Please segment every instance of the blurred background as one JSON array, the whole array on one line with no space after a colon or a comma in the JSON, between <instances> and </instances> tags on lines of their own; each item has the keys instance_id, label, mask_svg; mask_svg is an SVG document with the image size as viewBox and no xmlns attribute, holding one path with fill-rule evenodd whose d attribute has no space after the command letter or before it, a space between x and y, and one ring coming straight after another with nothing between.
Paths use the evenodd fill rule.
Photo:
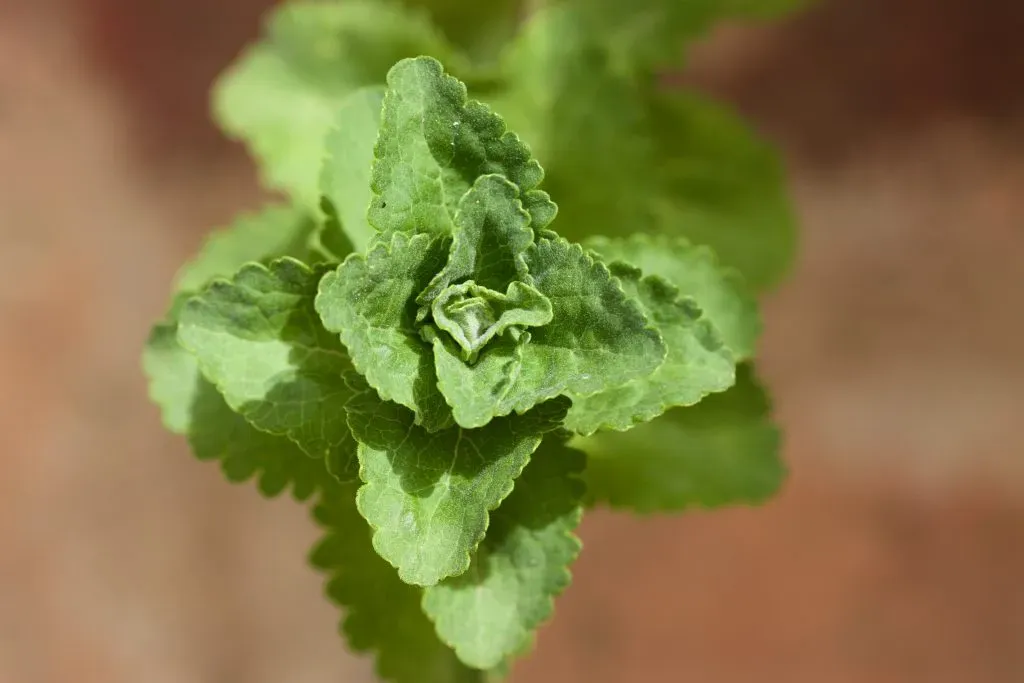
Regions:
<instances>
[{"instance_id":1,"label":"blurred background","mask_svg":"<svg viewBox=\"0 0 1024 683\"><path fill-rule=\"evenodd\" d=\"M699 47L686 79L732 102L783 149L803 230L800 259L788 282L769 297L761 355L786 435L785 456L793 472L781 495L765 507L640 520L598 511L581 529L586 548L555 618L512 680L547 682L692 681L702 683L1018 683L1024 680L1024 354L1024 22L1024 4L1009 0L823 0L812 11L770 27L723 27ZM266 0L0 0L0 683L319 683L368 680L369 663L347 656L336 633L337 611L321 597L321 578L303 564L315 533L303 510L286 500L266 504L250 487L228 487L217 468L193 461L183 440L163 432L136 360L150 324L164 309L171 275L209 230L263 199L243 151L221 139L207 118L207 87L257 29Z\"/></svg>"}]
</instances>

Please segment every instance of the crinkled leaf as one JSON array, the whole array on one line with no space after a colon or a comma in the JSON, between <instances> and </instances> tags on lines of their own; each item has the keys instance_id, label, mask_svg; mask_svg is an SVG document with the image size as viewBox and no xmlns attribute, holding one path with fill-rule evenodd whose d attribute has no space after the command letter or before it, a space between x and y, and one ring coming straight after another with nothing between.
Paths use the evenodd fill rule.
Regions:
<instances>
[{"instance_id":1,"label":"crinkled leaf","mask_svg":"<svg viewBox=\"0 0 1024 683\"><path fill-rule=\"evenodd\" d=\"M268 15L265 39L249 48L216 84L213 95L215 117L227 134L245 141L260 165L264 181L272 188L285 190L306 209L315 212L319 202L318 181L327 133L337 122L335 113L347 94L362 86L382 84L388 69L400 59L428 53L458 63L450 47L423 15L392 3L375 0L353 0L322 2L301 0L284 3Z\"/></svg>"},{"instance_id":2,"label":"crinkled leaf","mask_svg":"<svg viewBox=\"0 0 1024 683\"><path fill-rule=\"evenodd\" d=\"M178 337L180 344L197 356L203 374L218 387L230 406L263 431L290 437L311 456L323 457L344 446L349 436L343 410L350 393L341 378L351 368L347 354L335 335L323 330L313 306L318 283L326 268L312 268L287 257L267 266L247 264L230 280L217 280L185 304L180 315Z\"/></svg>"},{"instance_id":3,"label":"crinkled leaf","mask_svg":"<svg viewBox=\"0 0 1024 683\"><path fill-rule=\"evenodd\" d=\"M508 87L488 99L545 163L545 189L559 200L558 232L571 240L582 240L594 234L620 236L638 232L677 235L712 247L724 265L738 268L752 288L759 291L776 284L792 260L795 238L794 216L786 194L781 164L772 148L758 139L736 115L694 94L657 85L646 70L637 76L606 43L606 34L592 30L578 17L579 8L570 3L539 11L526 25L507 58ZM621 12L631 14L651 0L621 4ZM647 17L657 24L657 13ZM623 22L621 31L632 30Z\"/></svg>"},{"instance_id":4,"label":"crinkled leaf","mask_svg":"<svg viewBox=\"0 0 1024 683\"><path fill-rule=\"evenodd\" d=\"M191 293L196 292L216 277L229 277L245 263L254 261L265 262L287 254L302 259L308 252L307 243L314 223L299 209L271 204L260 212L240 216L229 226L213 232L197 255L182 267L177 274L174 289L178 293L165 319L153 327L143 352L143 370L149 380L149 396L161 409L164 424L172 432L182 434L187 432L200 372L194 356L182 348L177 340L178 315L181 306Z\"/></svg>"},{"instance_id":5,"label":"crinkled leaf","mask_svg":"<svg viewBox=\"0 0 1024 683\"><path fill-rule=\"evenodd\" d=\"M374 146L377 137L384 91L383 87L366 87L353 92L343 99L336 111L334 128L326 137L326 157L320 179L320 192L333 206L341 227L357 252L365 252L376 232L368 223L367 213L372 197L370 182Z\"/></svg>"},{"instance_id":6,"label":"crinkled leaf","mask_svg":"<svg viewBox=\"0 0 1024 683\"><path fill-rule=\"evenodd\" d=\"M450 424L450 413L439 391L429 347L422 340L416 325L416 296L444 265L449 240L425 234L409 236L398 233L387 243L377 243L367 255L353 254L336 270L323 277L316 300L316 309L327 330L338 334L351 355L353 365L383 399L397 402L415 411L418 423L433 431Z\"/></svg>"},{"instance_id":7,"label":"crinkled leaf","mask_svg":"<svg viewBox=\"0 0 1024 683\"><path fill-rule=\"evenodd\" d=\"M467 99L466 85L445 72L439 61L429 57L402 60L390 70L372 176L372 189L375 196L369 212L369 223L382 232L429 232L451 235L459 201L481 174L500 174L519 187L525 208L531 216L534 227L544 227L554 218L555 208L547 194L536 189L544 175L539 164L515 134L507 130L502 119L482 103Z\"/></svg>"},{"instance_id":8,"label":"crinkled leaf","mask_svg":"<svg viewBox=\"0 0 1024 683\"><path fill-rule=\"evenodd\" d=\"M666 360L651 374L591 396L573 398L573 405L566 419L566 428L581 434L590 434L600 429L628 430L637 424L653 419L672 407L694 405L709 394L724 391L735 382L735 362L733 356L699 306L690 298L681 296L679 291L657 276L642 277L639 270L617 262L610 267L629 296L640 303L649 320L661 332L667 348Z\"/></svg>"},{"instance_id":9,"label":"crinkled leaf","mask_svg":"<svg viewBox=\"0 0 1024 683\"><path fill-rule=\"evenodd\" d=\"M492 668L530 646L535 631L553 612L553 599L569 585L571 578L568 568L578 555L581 544L573 533L581 518L584 487L578 476L585 466L585 457L581 452L568 448L556 437L547 437L517 481L513 492L492 515L491 525L467 572L426 589L422 607L435 623L440 637L454 648L462 661L477 668Z\"/></svg>"},{"instance_id":10,"label":"crinkled leaf","mask_svg":"<svg viewBox=\"0 0 1024 683\"><path fill-rule=\"evenodd\" d=\"M511 492L515 478L520 474L545 433L557 428L569 404L563 400L550 402L524 415L497 419L480 429L470 431L457 427L431 433L415 425L412 412L394 403L380 401L375 392L367 391L349 405L349 423L359 444L360 476L365 483L357 497L360 512L374 530L374 546L380 555L398 568L400 577L408 583L428 586L467 570L471 556L488 526L489 513Z\"/></svg>"},{"instance_id":11,"label":"crinkled leaf","mask_svg":"<svg viewBox=\"0 0 1024 683\"><path fill-rule=\"evenodd\" d=\"M342 628L353 651L376 653L376 669L381 679L402 683L483 683L483 673L468 668L459 661L452 650L439 640L432 624L421 609L422 589L402 582L394 568L378 555L372 546L370 529L356 509L354 486L336 485L325 490L314 512L317 521L324 529L325 535L311 553L309 562L329 576L326 591L331 600L346 610Z\"/></svg>"},{"instance_id":12,"label":"crinkled leaf","mask_svg":"<svg viewBox=\"0 0 1024 683\"><path fill-rule=\"evenodd\" d=\"M589 455L585 477L590 501L644 513L682 510L693 506L712 507L735 504L759 504L776 493L785 477L785 468L779 457L780 434L771 421L768 397L755 379L750 367L745 364L738 367L736 385L726 392L708 397L696 406L674 409L657 419L626 432L605 432L574 440L573 444Z\"/></svg>"},{"instance_id":13,"label":"crinkled leaf","mask_svg":"<svg viewBox=\"0 0 1024 683\"><path fill-rule=\"evenodd\" d=\"M517 187L501 176L490 174L479 177L460 199L455 217L453 242L447 263L418 298L420 304L429 305L451 284L471 279L479 285L502 293L512 281L526 281L527 275L523 255L534 239L529 216L523 208Z\"/></svg>"},{"instance_id":14,"label":"crinkled leaf","mask_svg":"<svg viewBox=\"0 0 1024 683\"><path fill-rule=\"evenodd\" d=\"M756 300L748 291L739 273L733 269L720 266L714 253L707 246L693 246L683 238L660 235L646 235L638 234L625 238L611 239L603 237L593 237L584 242L587 247L596 251L605 262L622 261L637 267L646 275L659 276L678 288L681 294L691 297L698 303L739 362L753 355L761 327L761 322Z\"/></svg>"},{"instance_id":15,"label":"crinkled leaf","mask_svg":"<svg viewBox=\"0 0 1024 683\"><path fill-rule=\"evenodd\" d=\"M506 294L498 293L470 281L465 283L448 287L432 304L433 323L450 336L460 349L462 359L469 363L475 362L480 351L493 339L513 327L520 329L533 326L542 326L551 322L553 314L551 302L531 286L518 282L511 283Z\"/></svg>"},{"instance_id":16,"label":"crinkled leaf","mask_svg":"<svg viewBox=\"0 0 1024 683\"><path fill-rule=\"evenodd\" d=\"M577 245L544 239L529 248L524 256L534 285L552 304L552 323L531 328L517 336L506 335L489 343L472 366L462 361L458 347L439 334L433 340L439 387L453 409L457 423L470 429L486 424L492 417L524 412L538 403L561 394L588 395L621 385L637 377L648 375L665 359L665 347L659 334L649 326L639 306L628 299L604 265L594 261Z\"/></svg>"},{"instance_id":17,"label":"crinkled leaf","mask_svg":"<svg viewBox=\"0 0 1024 683\"><path fill-rule=\"evenodd\" d=\"M226 478L231 482L240 483L255 477L260 491L264 496L273 497L289 489L297 500L307 500L324 481L324 462L309 457L294 443L287 438L257 430L244 418L230 408L212 384L200 378L190 419L189 442L197 458L208 461L219 461ZM344 470L344 465L354 454L354 442L350 442L344 459L339 459L340 472Z\"/></svg>"}]
</instances>

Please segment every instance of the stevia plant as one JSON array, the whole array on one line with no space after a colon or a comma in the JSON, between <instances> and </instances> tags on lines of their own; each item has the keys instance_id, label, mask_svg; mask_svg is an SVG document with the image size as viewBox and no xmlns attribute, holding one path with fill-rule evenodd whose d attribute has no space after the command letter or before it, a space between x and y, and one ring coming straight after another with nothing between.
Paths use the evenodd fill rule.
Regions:
<instances>
[{"instance_id":1,"label":"stevia plant","mask_svg":"<svg viewBox=\"0 0 1024 683\"><path fill-rule=\"evenodd\" d=\"M285 4L270 17L267 39L246 52L215 88L215 107L224 128L250 145L266 183L289 197L214 234L177 278L172 306L151 334L142 361L167 428L185 435L198 459L218 461L230 482L255 480L262 494L308 500L324 535L309 560L328 576L327 594L346 611L342 628L353 651L374 653L383 680L433 683L494 679L531 646L537 628L550 616L581 547L575 532L585 509L599 504L646 513L764 501L780 486L779 437L752 360L761 325L754 294L778 280L792 249L792 228L777 161L735 118L693 94L658 88L653 67L672 62L675 47L719 16L781 9L741 1L565 0L523 15L519 3L506 0L461 15L454 0L398 3L353 1Z\"/></svg>"}]
</instances>

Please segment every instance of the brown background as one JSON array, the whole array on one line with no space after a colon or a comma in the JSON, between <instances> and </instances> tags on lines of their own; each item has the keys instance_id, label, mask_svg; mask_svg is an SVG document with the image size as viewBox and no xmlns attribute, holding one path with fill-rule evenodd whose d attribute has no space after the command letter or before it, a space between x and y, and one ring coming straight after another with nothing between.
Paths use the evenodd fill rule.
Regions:
<instances>
[{"instance_id":1,"label":"brown background","mask_svg":"<svg viewBox=\"0 0 1024 683\"><path fill-rule=\"evenodd\" d=\"M829 0L805 15L769 29L724 29L702 46L687 77L733 101L784 148L803 231L802 253L791 279L766 301L768 329L761 353L787 434L785 455L794 472L781 497L764 508L642 519L597 512L583 526L586 549L554 621L542 633L536 655L518 668L518 681L691 681L699 683L1015 683L1024 680L1024 435L1022 427L1024 246L1024 6L1009 0ZM149 324L162 310L170 276L207 230L261 199L241 150L222 142L206 119L206 87L255 29L264 0L0 0L0 683L318 683L367 680L368 664L347 657L335 633L336 611L321 600L321 580L302 563L315 534L302 510L285 501L265 503L251 489L224 485L216 468L193 462L180 439L164 434L146 397L136 358Z\"/></svg>"}]
</instances>

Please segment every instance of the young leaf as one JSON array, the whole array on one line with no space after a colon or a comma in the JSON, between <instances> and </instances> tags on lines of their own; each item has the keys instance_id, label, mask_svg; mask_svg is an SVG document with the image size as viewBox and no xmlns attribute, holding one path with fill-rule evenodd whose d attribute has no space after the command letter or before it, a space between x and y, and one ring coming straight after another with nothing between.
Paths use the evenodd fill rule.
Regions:
<instances>
[{"instance_id":1,"label":"young leaf","mask_svg":"<svg viewBox=\"0 0 1024 683\"><path fill-rule=\"evenodd\" d=\"M359 444L360 476L365 483L357 495L358 509L374 530L373 544L378 553L396 567L403 582L425 586L434 585L446 577L459 575L468 568L471 555L487 530L489 514L512 490L513 483L546 433L557 428L569 404L564 400L551 401L524 415L497 419L480 429L468 431L456 426L433 434L415 425L413 414L400 405L379 400L375 392L367 390L353 399L348 408L349 424Z\"/></svg>"},{"instance_id":2,"label":"young leaf","mask_svg":"<svg viewBox=\"0 0 1024 683\"><path fill-rule=\"evenodd\" d=\"M259 431L231 409L213 385L205 380L199 379L191 415L188 433L189 442L197 459L207 461L218 460L226 477L232 483L240 483L256 477L259 490L264 496L273 497L290 488L294 497L300 501L308 499L324 482L324 462L308 457L295 443L286 438ZM333 465L335 473L342 475L354 455L354 442L350 442L348 447L338 452L339 456Z\"/></svg>"},{"instance_id":3,"label":"young leaf","mask_svg":"<svg viewBox=\"0 0 1024 683\"><path fill-rule=\"evenodd\" d=\"M336 270L326 275L320 284L315 307L326 329L338 334L351 355L353 365L384 400L395 401L415 411L417 422L433 432L450 424L450 412L437 388L432 360L415 324L416 296L443 266L449 241L438 237L424 234L410 235L394 234L389 243L378 242L367 255L353 254Z\"/></svg>"},{"instance_id":4,"label":"young leaf","mask_svg":"<svg viewBox=\"0 0 1024 683\"><path fill-rule=\"evenodd\" d=\"M586 435L601 429L627 430L639 423L649 421L674 406L694 405L707 395L728 389L735 382L734 357L693 299L681 296L677 289L655 275L642 278L639 270L621 263L612 263L611 270L619 279L628 296L640 303L647 317L661 332L668 350L665 361L652 373L594 395L573 398L573 405L566 418L565 428Z\"/></svg>"},{"instance_id":5,"label":"young leaf","mask_svg":"<svg viewBox=\"0 0 1024 683\"><path fill-rule=\"evenodd\" d=\"M759 504L777 492L785 476L785 468L779 459L779 431L771 422L767 395L757 383L749 366L745 364L738 367L736 385L726 392L711 396L695 406L674 409L657 419L626 432L605 432L574 440L573 444L589 455L585 477L590 501L643 513L677 511L696 506L713 507L735 504Z\"/></svg>"},{"instance_id":6,"label":"young leaf","mask_svg":"<svg viewBox=\"0 0 1024 683\"><path fill-rule=\"evenodd\" d=\"M299 258L306 255L313 223L301 210L272 204L258 213L242 215L229 226L213 232L197 255L180 269L175 279L175 290L178 294L164 320L153 327L143 352L143 370L149 380L149 396L161 409L164 424L171 432L186 434L200 374L195 357L180 347L177 338L178 316L180 308L188 297L216 277L229 277L245 263L253 261L267 261L287 254Z\"/></svg>"},{"instance_id":7,"label":"young leaf","mask_svg":"<svg viewBox=\"0 0 1024 683\"><path fill-rule=\"evenodd\" d=\"M244 266L231 281L217 280L185 304L180 315L178 341L197 357L204 376L216 385L230 406L258 428L272 434L287 435L312 457L323 457L344 446L349 436L343 410L350 393L341 378L350 370L349 358L335 336L322 329L313 306L318 283L326 268L310 268L293 259L287 258L272 262L268 268L255 263Z\"/></svg>"},{"instance_id":8,"label":"young leaf","mask_svg":"<svg viewBox=\"0 0 1024 683\"><path fill-rule=\"evenodd\" d=\"M402 582L394 570L373 548L369 527L356 509L354 487L334 484L324 490L313 514L326 533L311 553L309 562L329 576L326 591L331 600L347 610L341 627L353 651L376 653L378 674L382 679L402 683L484 683L483 672L473 670L460 663L453 651L438 639L432 624L421 610L422 589Z\"/></svg>"},{"instance_id":9,"label":"young leaf","mask_svg":"<svg viewBox=\"0 0 1024 683\"><path fill-rule=\"evenodd\" d=\"M461 427L474 428L487 424L492 417L524 412L538 403L561 394L590 395L649 374L661 364L666 352L661 337L647 322L637 303L629 301L606 267L588 257L578 245L542 239L526 251L525 261L536 290L552 303L552 323L488 343L474 365L463 362L458 347L439 335L433 338L438 384Z\"/></svg>"},{"instance_id":10,"label":"young leaf","mask_svg":"<svg viewBox=\"0 0 1024 683\"><path fill-rule=\"evenodd\" d=\"M507 130L502 119L481 102L467 100L466 86L456 78L445 73L441 64L432 57L401 60L389 71L372 176L372 189L375 196L368 214L370 224L382 232L429 232L449 236L454 230L454 219L460 199L481 175L500 174L520 188L523 203L535 228L545 227L554 217L555 209L547 194L536 189L544 175L540 166L517 136Z\"/></svg>"},{"instance_id":11,"label":"young leaf","mask_svg":"<svg viewBox=\"0 0 1024 683\"><path fill-rule=\"evenodd\" d=\"M527 281L527 273L523 255L534 240L534 234L530 227L530 216L523 208L517 187L499 175L489 174L479 177L460 199L454 221L454 237L447 263L416 300L422 305L430 305L449 285L471 279L481 286L502 293L512 281Z\"/></svg>"},{"instance_id":12,"label":"young leaf","mask_svg":"<svg viewBox=\"0 0 1024 683\"><path fill-rule=\"evenodd\" d=\"M591 237L584 245L597 252L605 262L620 261L636 266L646 275L658 276L678 288L681 294L694 298L739 362L745 360L753 355L761 326L756 300L747 290L741 276L734 269L720 267L713 251L704 246L692 246L686 239L664 235L648 235L639 234L624 238Z\"/></svg>"},{"instance_id":13,"label":"young leaf","mask_svg":"<svg viewBox=\"0 0 1024 683\"><path fill-rule=\"evenodd\" d=\"M372 197L370 181L374 145L377 138L384 92L383 87L365 87L351 93L342 100L336 111L334 128L326 137L326 157L320 179L320 191L333 207L342 228L358 253L365 252L376 232L368 223L367 213Z\"/></svg>"},{"instance_id":14,"label":"young leaf","mask_svg":"<svg viewBox=\"0 0 1024 683\"><path fill-rule=\"evenodd\" d=\"M581 519L584 488L578 476L585 466L585 457L581 452L568 448L556 437L547 437L518 480L512 493L492 515L491 525L467 572L425 590L423 609L434 621L441 639L454 648L460 659L470 666L490 669L530 646L535 631L553 612L553 599L569 585L571 578L568 568L578 555L581 542L572 534Z\"/></svg>"},{"instance_id":15,"label":"young leaf","mask_svg":"<svg viewBox=\"0 0 1024 683\"><path fill-rule=\"evenodd\" d=\"M424 15L382 0L351 0L324 2L301 0L285 3L268 15L265 40L249 48L218 82L213 91L214 115L227 134L245 141L259 163L263 179L269 187L287 191L294 200L312 213L319 205L318 181L327 133L336 124L336 110L348 94L359 87L382 84L388 69L399 59L424 54L438 55L453 65L460 61Z\"/></svg>"}]
</instances>

